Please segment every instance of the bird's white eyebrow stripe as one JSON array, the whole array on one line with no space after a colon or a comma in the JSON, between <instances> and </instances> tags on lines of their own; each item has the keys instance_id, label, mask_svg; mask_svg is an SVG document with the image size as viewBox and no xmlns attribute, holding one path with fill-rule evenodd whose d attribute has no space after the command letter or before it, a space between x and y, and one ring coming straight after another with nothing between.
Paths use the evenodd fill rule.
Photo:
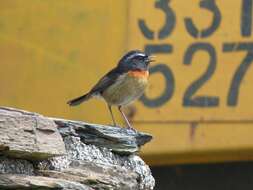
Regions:
<instances>
[{"instance_id":1,"label":"bird's white eyebrow stripe","mask_svg":"<svg viewBox=\"0 0 253 190\"><path fill-rule=\"evenodd\" d=\"M135 53L131 55L127 58L129 59L133 59L132 58L138 55L139 56L145 57L146 55L142 53L138 53L138 54Z\"/></svg>"}]
</instances>

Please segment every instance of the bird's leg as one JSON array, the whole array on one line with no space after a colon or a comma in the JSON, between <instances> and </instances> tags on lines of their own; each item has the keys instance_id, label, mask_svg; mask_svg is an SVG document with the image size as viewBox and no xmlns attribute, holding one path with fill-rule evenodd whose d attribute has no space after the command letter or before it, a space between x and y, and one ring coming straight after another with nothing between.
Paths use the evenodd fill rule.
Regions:
<instances>
[{"instance_id":1,"label":"bird's leg","mask_svg":"<svg viewBox=\"0 0 253 190\"><path fill-rule=\"evenodd\" d=\"M108 106L111 116L113 123L114 126L117 126L115 121L111 107L112 106L108 104Z\"/></svg>"},{"instance_id":2,"label":"bird's leg","mask_svg":"<svg viewBox=\"0 0 253 190\"><path fill-rule=\"evenodd\" d=\"M121 106L118 106L118 108L123 117L127 124L129 130L130 129L136 131L131 125L123 111L121 110Z\"/></svg>"}]
</instances>

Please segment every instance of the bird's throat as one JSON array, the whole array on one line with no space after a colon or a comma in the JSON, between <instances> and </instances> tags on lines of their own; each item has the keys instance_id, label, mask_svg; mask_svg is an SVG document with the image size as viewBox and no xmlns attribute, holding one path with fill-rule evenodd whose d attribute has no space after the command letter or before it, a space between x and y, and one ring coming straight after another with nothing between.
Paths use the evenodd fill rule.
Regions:
<instances>
[{"instance_id":1,"label":"bird's throat","mask_svg":"<svg viewBox=\"0 0 253 190\"><path fill-rule=\"evenodd\" d=\"M128 74L130 76L139 78L148 77L149 76L149 72L146 70L135 70L133 71L129 71Z\"/></svg>"}]
</instances>

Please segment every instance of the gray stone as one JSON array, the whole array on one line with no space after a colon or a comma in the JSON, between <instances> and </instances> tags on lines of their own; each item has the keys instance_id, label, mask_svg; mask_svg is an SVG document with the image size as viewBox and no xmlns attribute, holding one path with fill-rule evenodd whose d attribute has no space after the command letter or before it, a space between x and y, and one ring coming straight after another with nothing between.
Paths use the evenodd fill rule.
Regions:
<instances>
[{"instance_id":1,"label":"gray stone","mask_svg":"<svg viewBox=\"0 0 253 190\"><path fill-rule=\"evenodd\" d=\"M148 134L124 128L108 126L87 123L79 121L74 121L55 118L51 118L55 121L62 136L76 136L80 137L82 142L86 144L90 144L95 145L99 147L105 147L112 150L112 152L115 152L119 154L126 155L132 154L138 152L141 146L148 142L152 139L152 136Z\"/></svg>"},{"instance_id":2,"label":"gray stone","mask_svg":"<svg viewBox=\"0 0 253 190\"><path fill-rule=\"evenodd\" d=\"M58 155L62 155L66 153L64 144L61 135L60 135L54 122L51 120L41 115L11 108L0 107L0 154L2 154L17 158L25 158L30 160L39 159L44 159Z\"/></svg>"},{"instance_id":3,"label":"gray stone","mask_svg":"<svg viewBox=\"0 0 253 190\"><path fill-rule=\"evenodd\" d=\"M86 190L95 190L83 184L81 184L77 182L72 182L67 180L44 177L38 176L16 175L9 175L5 174L5 175L1 174L0 177L0 189L3 190L36 190Z\"/></svg>"},{"instance_id":4,"label":"gray stone","mask_svg":"<svg viewBox=\"0 0 253 190\"><path fill-rule=\"evenodd\" d=\"M55 178L59 178L78 182L89 186L95 189L99 189L122 190L135 190L139 189L138 181L136 179L138 178L137 174L124 168L113 166L97 164L92 163L83 161L77 161L72 164L69 168L62 171L54 171L50 170L40 171L39 175L42 175Z\"/></svg>"},{"instance_id":5,"label":"gray stone","mask_svg":"<svg viewBox=\"0 0 253 190\"><path fill-rule=\"evenodd\" d=\"M19 174L34 175L34 168L32 163L26 160L18 159L4 158L0 158L0 174Z\"/></svg>"},{"instance_id":6,"label":"gray stone","mask_svg":"<svg viewBox=\"0 0 253 190\"><path fill-rule=\"evenodd\" d=\"M87 181L93 183L89 183L90 186L96 188L105 188L116 190L138 190L153 190L155 183L155 181L148 166L144 162L139 156L135 155L119 155L112 152L107 148L96 147L95 145L87 145L82 142L79 137L68 136L63 139L66 145L67 155L53 158L48 161L41 162L39 166L41 173L47 176L55 177L59 177L67 179L70 178L74 179L73 175L74 176L78 177L78 181L87 184ZM57 170L60 172L50 172L47 170Z\"/></svg>"},{"instance_id":7,"label":"gray stone","mask_svg":"<svg viewBox=\"0 0 253 190\"><path fill-rule=\"evenodd\" d=\"M151 135L126 129L87 123L78 121L73 121L54 118L48 118L38 114L16 109L0 107L0 189L28 189L47 190L51 189L58 190L90 190L94 189L99 190L153 190L155 183L154 179L149 168L140 157L136 155L142 145L151 140Z\"/></svg>"}]
</instances>

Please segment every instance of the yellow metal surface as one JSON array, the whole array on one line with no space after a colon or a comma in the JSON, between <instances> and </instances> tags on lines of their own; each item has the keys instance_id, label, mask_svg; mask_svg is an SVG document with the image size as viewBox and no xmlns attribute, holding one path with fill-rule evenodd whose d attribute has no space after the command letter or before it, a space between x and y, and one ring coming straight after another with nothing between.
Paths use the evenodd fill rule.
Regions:
<instances>
[{"instance_id":1,"label":"yellow metal surface","mask_svg":"<svg viewBox=\"0 0 253 190\"><path fill-rule=\"evenodd\" d=\"M253 160L252 124L240 124L242 123L234 124L230 123L222 124L217 123L213 124L202 123L197 125L181 124L169 124L151 125L143 124L137 126L142 130L151 132L154 137L153 141L142 149L142 157L151 165L179 164L186 163L195 163L218 162L230 161L249 160Z\"/></svg>"},{"instance_id":2,"label":"yellow metal surface","mask_svg":"<svg viewBox=\"0 0 253 190\"><path fill-rule=\"evenodd\" d=\"M116 64L119 58L127 49L125 40L127 23L127 16L126 1L108 0L101 0L97 1L83 0L68 1L68 0L55 1L47 0L27 0L25 1L17 0L11 1L1 1L0 6L0 78L0 105L12 106L32 111L39 112L46 115L83 120L90 122L107 123L111 121L106 107L102 101L92 100L78 107L71 108L65 103L70 99L80 95L90 89L97 81L102 76Z\"/></svg>"},{"instance_id":3,"label":"yellow metal surface","mask_svg":"<svg viewBox=\"0 0 253 190\"><path fill-rule=\"evenodd\" d=\"M135 113L132 119L137 127L154 135L154 141L143 149L143 156L151 164L157 164L222 161L229 160L245 160L253 158L253 110L250 106L253 102L253 91L252 87L253 73L251 64L253 60L252 21L252 2L239 0L225 1L202 0L194 1L153 0L149 1L142 0L136 1L132 0L130 4L129 22L130 26L129 48L140 48L155 55L157 62L151 66L150 85L144 97L130 109Z\"/></svg>"},{"instance_id":4,"label":"yellow metal surface","mask_svg":"<svg viewBox=\"0 0 253 190\"><path fill-rule=\"evenodd\" d=\"M109 70L116 65L117 61L127 49L142 49L153 53L158 61L151 66L150 85L144 97L126 110L136 128L154 134L154 140L141 151L142 155L151 165L162 164L252 159L253 145L253 110L251 106L253 102L253 91L252 87L253 71L251 67L253 46L251 27L252 20L251 7L242 3L247 1L236 0L226 1L201 0L196 1L192 0L136 0L97 0L93 1L83 0L70 1L30 0L15 0L0 2L0 87L0 105L16 107L41 113L49 116L83 120L88 122L108 124L112 122L105 103L99 100L93 100L74 108L69 108L66 102L70 99L85 93ZM115 114L118 121L122 123L122 119L115 108Z\"/></svg>"},{"instance_id":5,"label":"yellow metal surface","mask_svg":"<svg viewBox=\"0 0 253 190\"><path fill-rule=\"evenodd\" d=\"M156 55L158 62L153 67L153 74L151 74L151 83L150 88L146 94L146 99L142 101L145 104L138 104L137 109L143 110L136 113L136 121L163 121L239 121L244 120L253 121L253 110L249 105L253 105L253 91L252 87L253 75L253 70L251 66L253 59L253 43L251 35L247 36L242 34L242 23L246 21L241 19L243 11L242 7L243 1L238 0L226 1L214 1L210 0L192 1L171 1L165 0L153 1L138 0L140 1L132 1L130 8L130 33L129 48L141 48ZM166 51L166 47L172 49Z\"/></svg>"}]
</instances>

